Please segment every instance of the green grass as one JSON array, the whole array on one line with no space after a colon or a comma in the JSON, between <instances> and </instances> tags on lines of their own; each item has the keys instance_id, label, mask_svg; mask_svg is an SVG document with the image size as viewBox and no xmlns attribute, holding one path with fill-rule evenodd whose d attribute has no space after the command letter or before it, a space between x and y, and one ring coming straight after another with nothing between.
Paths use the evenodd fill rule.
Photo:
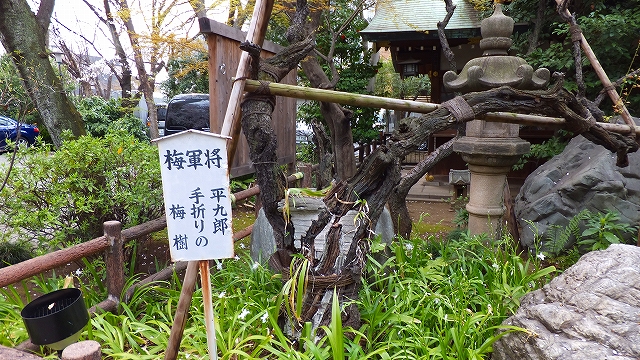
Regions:
<instances>
[{"instance_id":1,"label":"green grass","mask_svg":"<svg viewBox=\"0 0 640 360\"><path fill-rule=\"evenodd\" d=\"M500 331L521 331L517 329L500 327L501 322L516 310L523 295L547 282L555 268L541 269L539 263L523 259L515 253L507 240L488 245L485 239L464 235L460 241L429 240L414 239L397 241L390 249L393 256L383 265L370 258L357 303L362 316L362 326L357 329L343 327L337 315L346 304L335 304L331 310L333 320L329 326L323 328L323 337L307 325L303 327L299 342L289 338L279 324L289 301L280 278L241 253L240 258L221 261L218 269L214 267L211 274L217 335L217 347L221 359L483 359L489 357L492 343L500 336ZM93 318L81 338L99 340L108 359L163 359L181 288L180 280L175 276L169 281L157 283L138 290L120 314L103 313ZM195 292L182 342L179 359L208 359L201 291L199 287ZM1 291L0 296L0 337L2 346L14 346L28 338L19 315L22 305L11 291ZM88 307L94 305L106 296L85 276L79 286L83 290ZM63 278L40 279L36 285L48 291L62 286ZM83 274L95 273L101 282L101 275L88 262Z\"/></svg>"},{"instance_id":2,"label":"green grass","mask_svg":"<svg viewBox=\"0 0 640 360\"><path fill-rule=\"evenodd\" d=\"M423 222L413 223L412 236L421 238L425 239L430 235L438 235L445 234L450 232L455 228L442 224L430 224Z\"/></svg>"}]
</instances>

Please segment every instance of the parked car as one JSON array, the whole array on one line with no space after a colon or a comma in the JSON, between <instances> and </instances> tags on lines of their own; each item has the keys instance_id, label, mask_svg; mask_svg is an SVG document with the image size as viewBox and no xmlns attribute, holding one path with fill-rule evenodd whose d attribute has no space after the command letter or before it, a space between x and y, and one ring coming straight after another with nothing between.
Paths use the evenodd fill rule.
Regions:
<instances>
[{"instance_id":1,"label":"parked car","mask_svg":"<svg viewBox=\"0 0 640 360\"><path fill-rule=\"evenodd\" d=\"M158 128L160 137L165 135L165 123L167 111L167 104L159 104L158 103L157 108Z\"/></svg>"},{"instance_id":2,"label":"parked car","mask_svg":"<svg viewBox=\"0 0 640 360\"><path fill-rule=\"evenodd\" d=\"M34 144L36 139L39 134L39 130L37 126L23 123L20 123L20 139L18 139L18 121L8 117L0 116L0 151L5 151L7 145L6 141L10 140L20 146L29 146Z\"/></svg>"},{"instance_id":3,"label":"parked car","mask_svg":"<svg viewBox=\"0 0 640 360\"><path fill-rule=\"evenodd\" d=\"M190 94L183 94L177 95L170 100L167 106L165 125L165 135L171 135L185 130L192 129L206 131L210 131L209 114L209 94L192 93Z\"/></svg>"}]
</instances>

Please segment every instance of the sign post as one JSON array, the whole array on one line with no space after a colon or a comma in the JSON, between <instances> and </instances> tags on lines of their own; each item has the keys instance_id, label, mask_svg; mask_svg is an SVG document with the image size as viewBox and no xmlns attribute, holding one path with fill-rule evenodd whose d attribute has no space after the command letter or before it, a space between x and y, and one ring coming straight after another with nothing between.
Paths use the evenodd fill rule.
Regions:
<instances>
[{"instance_id":1,"label":"sign post","mask_svg":"<svg viewBox=\"0 0 640 360\"><path fill-rule=\"evenodd\" d=\"M234 254L232 227L231 202L226 144L228 138L220 135L194 130L189 130L156 140L159 152L170 251L172 261L199 261L201 277L209 353L210 359L217 359L217 355L209 267L209 260L214 259L232 258Z\"/></svg>"}]
</instances>

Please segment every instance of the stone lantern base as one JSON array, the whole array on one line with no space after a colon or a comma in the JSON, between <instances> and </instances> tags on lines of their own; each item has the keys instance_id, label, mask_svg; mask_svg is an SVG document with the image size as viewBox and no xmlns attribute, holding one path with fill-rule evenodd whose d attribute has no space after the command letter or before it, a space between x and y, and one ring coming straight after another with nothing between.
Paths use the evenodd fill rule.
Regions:
<instances>
[{"instance_id":1,"label":"stone lantern base","mask_svg":"<svg viewBox=\"0 0 640 360\"><path fill-rule=\"evenodd\" d=\"M530 146L528 142L517 137L511 138L486 138L466 136L456 141L453 148L467 162L471 174L470 189L470 197L466 208L469 213L469 230L472 235L476 235L484 233L495 239L501 236L501 221L505 211L503 194L506 183L506 175L521 156L529 151Z\"/></svg>"}]
</instances>

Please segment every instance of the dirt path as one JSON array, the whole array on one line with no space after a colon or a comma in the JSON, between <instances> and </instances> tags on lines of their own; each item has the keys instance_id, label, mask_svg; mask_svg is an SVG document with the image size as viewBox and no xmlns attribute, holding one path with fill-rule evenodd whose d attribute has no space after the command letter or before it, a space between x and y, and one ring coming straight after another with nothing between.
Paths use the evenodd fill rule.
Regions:
<instances>
[{"instance_id":1,"label":"dirt path","mask_svg":"<svg viewBox=\"0 0 640 360\"><path fill-rule=\"evenodd\" d=\"M455 216L455 212L448 202L438 201L408 201L407 205L411 218L414 223L421 222L429 224L440 224L455 227L453 220Z\"/></svg>"}]
</instances>

